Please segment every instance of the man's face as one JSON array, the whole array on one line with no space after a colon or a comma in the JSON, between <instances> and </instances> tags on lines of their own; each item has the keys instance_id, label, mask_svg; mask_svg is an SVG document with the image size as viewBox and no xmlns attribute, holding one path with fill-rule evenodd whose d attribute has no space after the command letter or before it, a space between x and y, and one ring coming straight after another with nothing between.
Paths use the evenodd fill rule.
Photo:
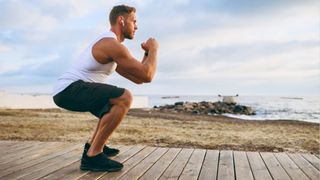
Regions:
<instances>
[{"instance_id":1,"label":"man's face","mask_svg":"<svg viewBox=\"0 0 320 180\"><path fill-rule=\"evenodd\" d=\"M123 30L123 34L126 39L133 39L135 34L136 29L137 31L136 16L134 12L131 13L125 18L124 23Z\"/></svg>"}]
</instances>

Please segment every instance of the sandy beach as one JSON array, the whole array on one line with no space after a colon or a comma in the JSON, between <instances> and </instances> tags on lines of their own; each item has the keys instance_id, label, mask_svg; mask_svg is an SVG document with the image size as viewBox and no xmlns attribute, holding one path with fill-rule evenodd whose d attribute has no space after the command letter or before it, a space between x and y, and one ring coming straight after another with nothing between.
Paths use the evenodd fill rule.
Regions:
<instances>
[{"instance_id":1,"label":"sandy beach","mask_svg":"<svg viewBox=\"0 0 320 180\"><path fill-rule=\"evenodd\" d=\"M115 144L123 144L128 145L143 144L152 146L175 147L188 147L214 149L225 149L250 151L291 152L297 152L320 153L320 141L319 124L299 121L287 120L269 120L265 121L257 120L244 120L222 116L195 115L182 113L165 113L157 111L153 109L131 109L129 113L125 118L120 126L110 138L110 143ZM85 142L89 138L93 131L98 120L89 113L82 113L72 112L60 109L0 109L0 140L23 140L56 141Z\"/></svg>"}]
</instances>

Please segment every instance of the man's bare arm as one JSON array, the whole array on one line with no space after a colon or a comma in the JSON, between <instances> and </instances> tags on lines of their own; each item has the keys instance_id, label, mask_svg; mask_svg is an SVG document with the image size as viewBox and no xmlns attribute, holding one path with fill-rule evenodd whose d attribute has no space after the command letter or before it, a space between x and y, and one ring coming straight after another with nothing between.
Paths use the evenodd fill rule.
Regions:
<instances>
[{"instance_id":1,"label":"man's bare arm","mask_svg":"<svg viewBox=\"0 0 320 180\"><path fill-rule=\"evenodd\" d=\"M156 70L157 58L157 51L158 45L155 39L149 39L145 44L149 51L147 56L143 63L135 59L130 53L127 48L115 40L113 39L103 39L93 46L93 53L95 58L101 60L98 62L104 61L109 58L110 58L116 62L119 68L135 77L143 82L151 82L154 76Z\"/></svg>"},{"instance_id":2,"label":"man's bare arm","mask_svg":"<svg viewBox=\"0 0 320 180\"><path fill-rule=\"evenodd\" d=\"M117 65L116 72L118 73L122 76L133 82L137 84L142 84L143 82L142 80L137 78L131 74L127 72L118 66Z\"/></svg>"}]
</instances>

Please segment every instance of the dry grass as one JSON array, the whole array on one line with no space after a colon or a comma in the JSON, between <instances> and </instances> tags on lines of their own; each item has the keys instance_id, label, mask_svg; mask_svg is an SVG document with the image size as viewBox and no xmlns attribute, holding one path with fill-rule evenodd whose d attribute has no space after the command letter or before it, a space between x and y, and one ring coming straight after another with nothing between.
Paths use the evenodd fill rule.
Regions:
<instances>
[{"instance_id":1,"label":"dry grass","mask_svg":"<svg viewBox=\"0 0 320 180\"><path fill-rule=\"evenodd\" d=\"M319 153L320 149L320 141L319 124L293 121L246 121L223 117L197 116L182 114L166 114L155 112L136 110L132 110L129 114L111 137L110 142L117 144L143 144L155 146L184 147L240 150L253 151L282 151ZM26 110L0 109L0 139L5 140L29 140L52 141L76 141L83 142L87 140L93 132L97 122L96 118L88 113L78 113L56 109L42 110Z\"/></svg>"}]
</instances>

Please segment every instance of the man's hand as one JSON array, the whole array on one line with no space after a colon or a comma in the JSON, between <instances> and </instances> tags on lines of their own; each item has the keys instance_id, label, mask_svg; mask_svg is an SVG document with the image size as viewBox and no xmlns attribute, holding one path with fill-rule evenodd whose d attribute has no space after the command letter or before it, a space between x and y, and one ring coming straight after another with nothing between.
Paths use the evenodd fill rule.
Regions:
<instances>
[{"instance_id":1,"label":"man's hand","mask_svg":"<svg viewBox=\"0 0 320 180\"><path fill-rule=\"evenodd\" d=\"M158 42L153 38L149 38L147 41L142 43L141 46L144 51L149 52L150 49L155 50L157 50L159 45L158 46Z\"/></svg>"}]
</instances>

